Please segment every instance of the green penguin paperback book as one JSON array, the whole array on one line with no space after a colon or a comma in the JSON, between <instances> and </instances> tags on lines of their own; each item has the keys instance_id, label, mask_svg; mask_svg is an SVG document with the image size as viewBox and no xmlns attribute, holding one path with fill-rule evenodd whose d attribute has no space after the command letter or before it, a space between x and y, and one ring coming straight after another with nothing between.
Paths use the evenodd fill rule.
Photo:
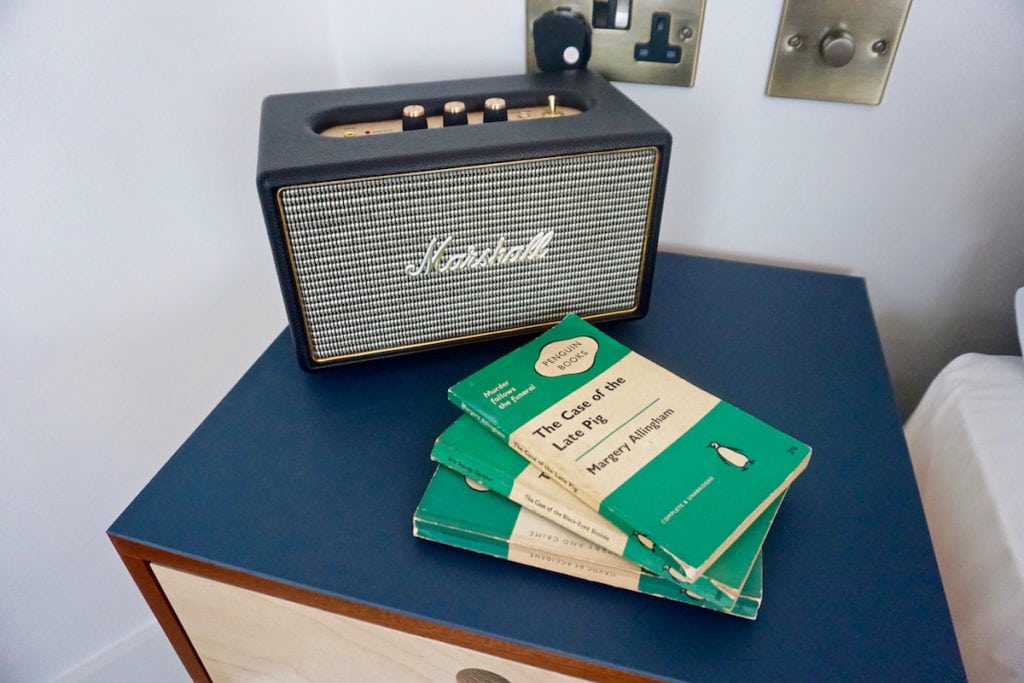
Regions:
<instances>
[{"instance_id":1,"label":"green penguin paperback book","mask_svg":"<svg viewBox=\"0 0 1024 683\"><path fill-rule=\"evenodd\" d=\"M449 399L591 508L666 558L675 560L688 582L699 578L788 487L808 464L811 448L685 380L626 347L573 314L553 328L450 388Z\"/></svg>"},{"instance_id":2,"label":"green penguin paperback book","mask_svg":"<svg viewBox=\"0 0 1024 683\"><path fill-rule=\"evenodd\" d=\"M483 484L517 504L656 574L679 581L679 571L671 572L664 558L653 552L638 539L624 532L581 503L578 499L468 416L464 415L442 433L436 441L430 457L437 462ZM730 607L738 600L782 499L780 495L699 579L692 582L681 581L691 592L719 605Z\"/></svg>"},{"instance_id":3,"label":"green penguin paperback book","mask_svg":"<svg viewBox=\"0 0 1024 683\"><path fill-rule=\"evenodd\" d=\"M555 572L650 595L666 598L749 619L755 619L761 600L761 566L759 557L740 597L731 608L722 607L694 595L674 582L658 576L519 506L476 482L440 465L432 478L414 515L413 532L417 537Z\"/></svg>"}]
</instances>

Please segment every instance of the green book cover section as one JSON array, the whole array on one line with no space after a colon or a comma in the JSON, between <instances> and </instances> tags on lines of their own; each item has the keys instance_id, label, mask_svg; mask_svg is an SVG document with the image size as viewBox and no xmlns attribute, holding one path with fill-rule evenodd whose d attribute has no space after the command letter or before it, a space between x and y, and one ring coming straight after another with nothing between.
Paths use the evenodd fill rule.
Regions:
<instances>
[{"instance_id":1,"label":"green book cover section","mask_svg":"<svg viewBox=\"0 0 1024 683\"><path fill-rule=\"evenodd\" d=\"M761 600L761 564L759 556L736 604L729 608L704 600L671 581L653 574L636 565L541 517L453 471L439 466L435 472L414 515L413 524L414 535L420 538L603 584L682 602L749 619L755 619Z\"/></svg>"},{"instance_id":2,"label":"green book cover section","mask_svg":"<svg viewBox=\"0 0 1024 683\"><path fill-rule=\"evenodd\" d=\"M462 416L436 439L431 456L437 462L484 485L496 493L613 553L626 558L655 574L678 581L679 572L670 572L663 557L653 552L637 538L624 532L584 505L568 491L551 480L542 470L531 464L468 416ZM690 592L719 605L730 607L738 600L782 499L780 495L758 518L708 569L703 576L692 582L681 581Z\"/></svg>"},{"instance_id":3,"label":"green book cover section","mask_svg":"<svg viewBox=\"0 0 1024 683\"><path fill-rule=\"evenodd\" d=\"M808 446L705 391L633 351L572 314L556 326L450 388L449 399L595 511L656 552L678 564L687 582L699 578L784 491L807 465L811 450Z\"/></svg>"}]
</instances>

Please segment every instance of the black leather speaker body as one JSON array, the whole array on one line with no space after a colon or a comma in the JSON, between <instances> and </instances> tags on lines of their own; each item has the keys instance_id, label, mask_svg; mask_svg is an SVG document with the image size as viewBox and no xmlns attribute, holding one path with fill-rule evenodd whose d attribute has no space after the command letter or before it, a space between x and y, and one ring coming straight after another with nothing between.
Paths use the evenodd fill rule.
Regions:
<instances>
[{"instance_id":1,"label":"black leather speaker body","mask_svg":"<svg viewBox=\"0 0 1024 683\"><path fill-rule=\"evenodd\" d=\"M597 74L577 71L270 96L264 101L261 121L257 184L297 356L303 369L314 370L349 362L535 330L554 323L570 312L595 321L643 316L649 298L671 141L668 131ZM579 114L506 121L382 134L348 130L346 138L320 134L335 125L400 119L404 105L422 104L428 115L440 113L446 101L461 100L470 112L480 112L487 97L504 97L509 112L546 103L552 94L559 106L575 108Z\"/></svg>"}]
</instances>

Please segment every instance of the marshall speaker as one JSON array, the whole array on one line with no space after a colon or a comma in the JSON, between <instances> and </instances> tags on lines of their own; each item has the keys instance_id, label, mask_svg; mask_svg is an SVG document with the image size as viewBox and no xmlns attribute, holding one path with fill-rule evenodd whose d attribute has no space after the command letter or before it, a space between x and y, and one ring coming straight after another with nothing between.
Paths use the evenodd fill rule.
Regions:
<instances>
[{"instance_id":1,"label":"marshall speaker","mask_svg":"<svg viewBox=\"0 0 1024 683\"><path fill-rule=\"evenodd\" d=\"M569 72L272 96L263 103L258 160L258 188L300 366L313 370L349 362L535 330L553 324L570 312L595 321L643 316L649 298L671 138L663 127L595 73Z\"/></svg>"}]
</instances>

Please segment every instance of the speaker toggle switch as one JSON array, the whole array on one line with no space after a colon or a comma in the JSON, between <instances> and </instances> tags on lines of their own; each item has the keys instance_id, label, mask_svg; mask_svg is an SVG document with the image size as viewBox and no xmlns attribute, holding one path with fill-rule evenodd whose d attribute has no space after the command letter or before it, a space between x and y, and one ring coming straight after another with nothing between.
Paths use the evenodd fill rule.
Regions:
<instances>
[{"instance_id":1,"label":"speaker toggle switch","mask_svg":"<svg viewBox=\"0 0 1024 683\"><path fill-rule=\"evenodd\" d=\"M402 130L406 131L426 129L428 125L425 109L422 105L415 104L405 106L402 111Z\"/></svg>"},{"instance_id":2,"label":"speaker toggle switch","mask_svg":"<svg viewBox=\"0 0 1024 683\"><path fill-rule=\"evenodd\" d=\"M448 101L443 108L443 127L465 125L468 123L468 118L465 104L461 101Z\"/></svg>"},{"instance_id":3,"label":"speaker toggle switch","mask_svg":"<svg viewBox=\"0 0 1024 683\"><path fill-rule=\"evenodd\" d=\"M561 117L562 113L557 109L557 100L555 95L548 95L547 100L547 110L541 115L545 118Z\"/></svg>"},{"instance_id":4,"label":"speaker toggle switch","mask_svg":"<svg viewBox=\"0 0 1024 683\"><path fill-rule=\"evenodd\" d=\"M498 97L492 97L485 100L484 104L483 119L484 123L508 121L508 114L505 99Z\"/></svg>"}]
</instances>

